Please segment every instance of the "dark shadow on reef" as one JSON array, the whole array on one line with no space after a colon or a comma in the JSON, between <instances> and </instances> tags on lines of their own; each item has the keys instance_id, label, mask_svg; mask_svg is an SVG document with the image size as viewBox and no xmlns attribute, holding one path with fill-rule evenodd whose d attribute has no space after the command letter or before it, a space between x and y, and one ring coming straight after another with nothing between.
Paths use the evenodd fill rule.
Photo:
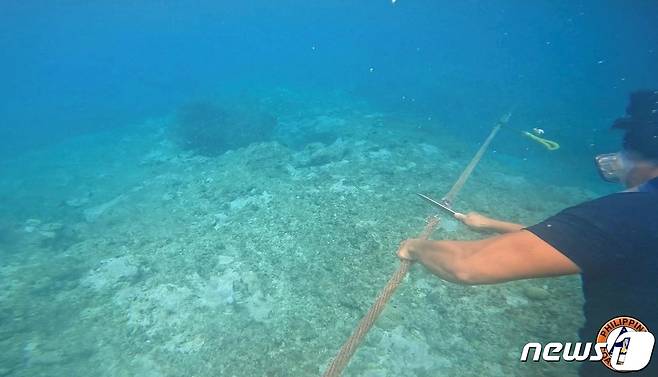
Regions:
<instances>
[{"instance_id":1,"label":"dark shadow on reef","mask_svg":"<svg viewBox=\"0 0 658 377\"><path fill-rule=\"evenodd\" d=\"M247 146L252 143L272 140L277 123L277 119L270 114L254 109L246 109L234 107L222 106L210 101L197 101L185 105L179 108L171 128L171 135L174 141L182 148L206 156L213 156L221 154L229 150Z\"/></svg>"}]
</instances>

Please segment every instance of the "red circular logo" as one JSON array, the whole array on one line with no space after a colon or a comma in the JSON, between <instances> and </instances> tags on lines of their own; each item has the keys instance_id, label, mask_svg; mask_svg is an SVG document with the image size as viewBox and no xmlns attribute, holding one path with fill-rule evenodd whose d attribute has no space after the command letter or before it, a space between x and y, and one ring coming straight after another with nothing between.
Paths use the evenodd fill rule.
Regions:
<instances>
[{"instance_id":1,"label":"red circular logo","mask_svg":"<svg viewBox=\"0 0 658 377\"><path fill-rule=\"evenodd\" d=\"M623 344L627 341L618 341L619 337L628 332L647 332L649 331L645 325L640 321L632 317L626 316L621 316L610 319L603 325L597 335L596 343L604 343L608 345L603 350L603 359L601 360L610 370L617 370L611 366L612 356L611 350L615 347L621 347L619 359L617 362L620 366L623 362L628 344Z\"/></svg>"}]
</instances>

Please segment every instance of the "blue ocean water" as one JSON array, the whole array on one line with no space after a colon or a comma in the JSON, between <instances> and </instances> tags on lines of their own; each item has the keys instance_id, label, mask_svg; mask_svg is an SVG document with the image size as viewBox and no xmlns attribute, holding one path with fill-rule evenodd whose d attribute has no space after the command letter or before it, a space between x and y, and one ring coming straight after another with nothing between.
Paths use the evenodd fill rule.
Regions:
<instances>
[{"instance_id":1,"label":"blue ocean water","mask_svg":"<svg viewBox=\"0 0 658 377\"><path fill-rule=\"evenodd\" d=\"M417 234L432 209L413 196L417 190L439 197L446 193L499 118L510 111L509 128L502 129L455 205L526 223L536 222L566 206L619 189L600 181L593 167L592 155L619 150L619 137L608 126L623 113L630 90L658 88L658 5L653 1L341 1L51 2L6 0L0 8L0 250L0 376L73 375L233 375L240 376L319 375L398 263L393 254L400 240ZM574 336L581 319L578 281L570 278L513 283L492 287L460 287L441 282L416 268L345 373L355 376L485 375L528 375L515 354L530 336L545 339ZM438 238L472 239L480 236L447 219ZM519 133L537 128L562 147L552 152ZM549 377L557 371L538 367L530 373ZM562 366L559 375L576 375L572 366ZM549 324L536 322L538 311Z\"/></svg>"}]
</instances>

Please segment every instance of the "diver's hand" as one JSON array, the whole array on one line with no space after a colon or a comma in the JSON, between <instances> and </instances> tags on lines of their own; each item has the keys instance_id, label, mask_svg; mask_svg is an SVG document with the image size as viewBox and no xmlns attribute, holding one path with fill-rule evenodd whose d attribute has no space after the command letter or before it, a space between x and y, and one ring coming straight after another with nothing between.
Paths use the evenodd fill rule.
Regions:
<instances>
[{"instance_id":1,"label":"diver's hand","mask_svg":"<svg viewBox=\"0 0 658 377\"><path fill-rule=\"evenodd\" d=\"M453 216L459 220L466 225L473 229L482 230L491 228L493 221L489 218L476 212L470 212L466 214L457 213Z\"/></svg>"},{"instance_id":2,"label":"diver's hand","mask_svg":"<svg viewBox=\"0 0 658 377\"><path fill-rule=\"evenodd\" d=\"M415 253L418 248L417 244L419 240L415 239L408 239L401 242L397 254L400 259L410 260L412 261L417 259Z\"/></svg>"}]
</instances>

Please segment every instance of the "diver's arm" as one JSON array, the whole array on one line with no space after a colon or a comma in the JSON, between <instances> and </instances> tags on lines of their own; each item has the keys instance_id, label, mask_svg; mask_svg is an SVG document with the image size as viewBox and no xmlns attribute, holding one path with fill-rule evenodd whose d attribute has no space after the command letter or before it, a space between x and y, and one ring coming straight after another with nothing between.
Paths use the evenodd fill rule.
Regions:
<instances>
[{"instance_id":1,"label":"diver's arm","mask_svg":"<svg viewBox=\"0 0 658 377\"><path fill-rule=\"evenodd\" d=\"M461 221L466 225L473 229L480 230L489 230L500 233L507 233L519 231L525 227L524 225L493 219L475 212L471 212L467 214L456 213L455 218Z\"/></svg>"},{"instance_id":2,"label":"diver's arm","mask_svg":"<svg viewBox=\"0 0 658 377\"><path fill-rule=\"evenodd\" d=\"M416 260L420 262L433 273L443 279L456 283L468 285L489 284L521 279L555 276L580 273L579 267L556 249L532 233L524 230L501 235L478 241L430 241L415 239L405 241L398 251L398 257L405 259Z\"/></svg>"}]
</instances>

